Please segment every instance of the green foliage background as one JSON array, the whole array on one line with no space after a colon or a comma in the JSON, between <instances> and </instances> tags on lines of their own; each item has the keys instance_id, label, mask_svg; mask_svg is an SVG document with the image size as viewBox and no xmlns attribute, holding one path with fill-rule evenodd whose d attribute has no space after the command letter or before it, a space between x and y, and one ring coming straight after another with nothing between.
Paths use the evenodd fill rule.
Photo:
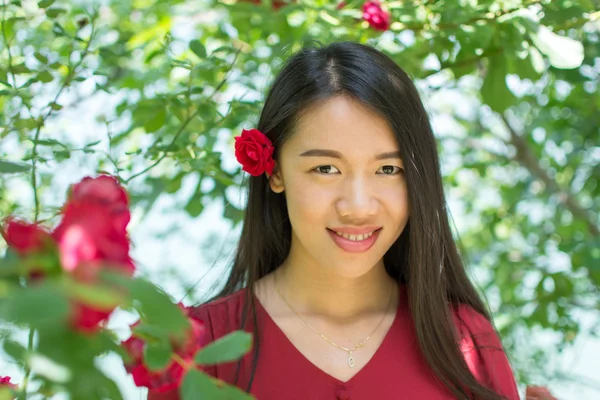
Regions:
<instances>
[{"instance_id":1,"label":"green foliage background","mask_svg":"<svg viewBox=\"0 0 600 400\"><path fill-rule=\"evenodd\" d=\"M311 39L327 43L346 39L371 44L386 52L416 80L426 99L450 92L461 101L430 109L439 140L448 195L460 203L467 223L455 221L474 277L490 302L499 329L523 383L535 378L569 379L569 372L548 367L547 358L569 347L581 332L580 312L597 314L600 309L600 147L600 98L598 91L600 69L599 0L486 0L392 1L383 3L392 16L391 29L384 33L371 29L361 18L361 1L350 1L339 10L333 1L302 0L274 9L270 2L145 0L61 1L4 1L0 8L0 216L15 214L52 223L60 202L55 192L56 179L66 163L76 160L90 173L105 171L118 176L131 192L135 208L145 217L160 196L177 196L185 180L195 176L197 184L182 208L194 219L214 200L224 203L224 218L238 224L242 213L225 190L243 184L240 169L223 169L218 143L232 143L232 137L256 122L268 82L287 56ZM99 140L88 142L62 128L78 124L77 114L95 117L94 129ZM534 343L540 331L553 333L554 346L542 348ZM599 318L584 334L598 335Z\"/></svg>"}]
</instances>

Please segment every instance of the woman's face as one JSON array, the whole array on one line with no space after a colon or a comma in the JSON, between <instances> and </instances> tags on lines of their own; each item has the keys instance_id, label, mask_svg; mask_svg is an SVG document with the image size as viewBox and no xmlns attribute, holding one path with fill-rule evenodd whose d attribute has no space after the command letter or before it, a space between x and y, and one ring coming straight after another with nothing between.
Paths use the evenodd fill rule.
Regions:
<instances>
[{"instance_id":1,"label":"woman's face","mask_svg":"<svg viewBox=\"0 0 600 400\"><path fill-rule=\"evenodd\" d=\"M296 132L280 149L278 168L270 180L272 191L285 193L292 230L292 242L290 257L294 261L330 269L337 274L348 277L361 276L380 263L385 253L401 234L408 220L408 201L406 184L398 145L392 130L385 119L353 99L339 96L328 100L310 109L303 115ZM352 236L342 237L334 231L350 231L354 229L371 237Z\"/></svg>"}]
</instances>

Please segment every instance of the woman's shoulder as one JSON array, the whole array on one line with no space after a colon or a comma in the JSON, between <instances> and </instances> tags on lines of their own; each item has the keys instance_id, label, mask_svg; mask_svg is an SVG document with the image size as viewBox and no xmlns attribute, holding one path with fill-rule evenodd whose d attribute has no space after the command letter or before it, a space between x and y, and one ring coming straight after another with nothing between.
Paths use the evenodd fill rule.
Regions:
<instances>
[{"instance_id":1,"label":"woman's shoulder","mask_svg":"<svg viewBox=\"0 0 600 400\"><path fill-rule=\"evenodd\" d=\"M495 347L502 351L502 345L492 321L485 315L470 305L462 303L453 307L453 316L454 322L460 334L462 342L471 342L476 341L479 346L490 346Z\"/></svg>"},{"instance_id":2,"label":"woman's shoulder","mask_svg":"<svg viewBox=\"0 0 600 400\"><path fill-rule=\"evenodd\" d=\"M510 399L519 399L517 388L511 364L506 354L499 336L492 321L488 317L471 306L466 304L460 304L453 307L453 317L459 336L459 346L465 360L472 374L483 384Z\"/></svg>"},{"instance_id":3,"label":"woman's shoulder","mask_svg":"<svg viewBox=\"0 0 600 400\"><path fill-rule=\"evenodd\" d=\"M246 289L243 288L233 293L193 307L190 312L191 316L202 321L205 325L210 340L214 340L234 330L240 329L242 311L246 296Z\"/></svg>"}]
</instances>

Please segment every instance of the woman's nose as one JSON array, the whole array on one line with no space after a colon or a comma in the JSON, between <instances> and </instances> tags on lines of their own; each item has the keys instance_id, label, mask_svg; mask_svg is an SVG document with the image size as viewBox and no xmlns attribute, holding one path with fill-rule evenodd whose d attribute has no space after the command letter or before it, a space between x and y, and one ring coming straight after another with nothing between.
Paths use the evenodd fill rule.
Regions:
<instances>
[{"instance_id":1,"label":"woman's nose","mask_svg":"<svg viewBox=\"0 0 600 400\"><path fill-rule=\"evenodd\" d=\"M337 202L336 207L339 215L354 220L366 219L376 213L377 205L377 201L374 195L374 191L367 180L363 178L354 178L347 181Z\"/></svg>"}]
</instances>

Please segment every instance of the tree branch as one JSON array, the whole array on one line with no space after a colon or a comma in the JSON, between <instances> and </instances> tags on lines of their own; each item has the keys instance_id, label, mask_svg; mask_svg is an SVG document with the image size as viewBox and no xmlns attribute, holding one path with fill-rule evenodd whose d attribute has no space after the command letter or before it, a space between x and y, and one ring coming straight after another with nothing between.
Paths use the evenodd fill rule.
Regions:
<instances>
[{"instance_id":1,"label":"tree branch","mask_svg":"<svg viewBox=\"0 0 600 400\"><path fill-rule=\"evenodd\" d=\"M47 119L52 115L54 108L50 107L49 109L39 122L34 137L32 155L32 164L31 177L34 196L35 209L34 216L34 221L37 221L40 213L39 195L37 191L36 163L37 161L37 146L41 132L41 129ZM94 37L95 29L95 18L91 18L91 31L89 40L87 42L82 55L79 61L73 65L55 96L53 100L50 104L56 104L60 96L66 87L69 86L73 78L78 67L82 65L86 57L89 53L89 50Z\"/></svg>"},{"instance_id":2,"label":"tree branch","mask_svg":"<svg viewBox=\"0 0 600 400\"><path fill-rule=\"evenodd\" d=\"M532 1L525 2L521 5L517 7L500 10L493 12L488 12L488 13L457 22L451 22L436 24L427 23L414 26L402 24L401 30L408 29L418 31L428 28L435 28L439 30L457 28L463 25L467 25L483 21L492 22L503 16L513 13L533 5L542 3L545 0L530 0Z\"/></svg>"},{"instance_id":3,"label":"tree branch","mask_svg":"<svg viewBox=\"0 0 600 400\"><path fill-rule=\"evenodd\" d=\"M562 188L549 174L540 164L537 158L533 153L526 141L523 139L523 135L518 133L511 125L505 114L499 114L506 127L510 135L510 143L516 148L516 154L514 159L527 169L531 175L542 182L550 192L556 195L561 203L576 217L582 219L586 224L590 233L596 237L600 236L600 229L596 224L592 216L579 202L575 195L567 188Z\"/></svg>"},{"instance_id":4,"label":"tree branch","mask_svg":"<svg viewBox=\"0 0 600 400\"><path fill-rule=\"evenodd\" d=\"M152 164L141 171L134 174L124 181L125 184L129 183L130 181L154 168L156 166L167 156L170 150L174 145L178 138L185 129L190 122L199 114L199 109L198 109L188 117L183 123L180 127L167 147L162 155ZM240 47L235 55L234 59L231 64L229 70L225 76L209 97L210 100L212 100L226 82L237 60L238 56L242 49Z\"/></svg>"}]
</instances>

